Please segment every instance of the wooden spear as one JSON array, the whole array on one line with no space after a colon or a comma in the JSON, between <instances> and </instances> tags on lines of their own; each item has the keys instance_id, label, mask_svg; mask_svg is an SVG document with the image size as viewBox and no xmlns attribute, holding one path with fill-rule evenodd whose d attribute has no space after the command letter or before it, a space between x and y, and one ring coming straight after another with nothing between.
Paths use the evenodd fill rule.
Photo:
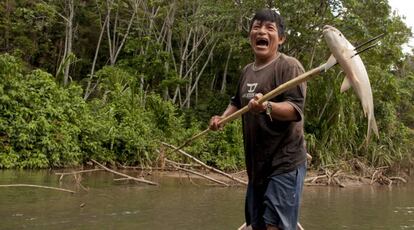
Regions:
<instances>
[{"instance_id":1,"label":"wooden spear","mask_svg":"<svg viewBox=\"0 0 414 230\"><path fill-rule=\"evenodd\" d=\"M313 78L322 72L325 72L332 67L338 63L333 55L328 58L327 62L315 68L300 75L295 78L288 81L266 94L257 101L258 103L262 103L279 95L285 91ZM236 119L245 113L249 111L248 105L239 110L232 114L226 117L219 122L219 125L223 125ZM355 51L357 51L351 58L376 46L376 43L365 48L359 51L358 49L383 37L386 34L381 34L355 47ZM211 130L208 128L203 131L195 135L188 139L181 145L173 150L172 152L177 151L181 149L189 144L196 139L206 134Z\"/></svg>"},{"instance_id":2,"label":"wooden spear","mask_svg":"<svg viewBox=\"0 0 414 230\"><path fill-rule=\"evenodd\" d=\"M336 59L331 55L327 62L315 68L300 75L295 78L288 81L276 88L266 94L257 101L258 103L262 103L282 93L287 90L292 88L304 82L309 80L317 75L322 72L325 72L337 63ZM249 111L248 105L244 107L232 114L226 117L219 122L219 125L223 125L236 119L245 113ZM195 135L187 140L181 145L173 150L173 152L181 149L189 144L196 139L206 134L211 130L208 128L203 131Z\"/></svg>"}]
</instances>

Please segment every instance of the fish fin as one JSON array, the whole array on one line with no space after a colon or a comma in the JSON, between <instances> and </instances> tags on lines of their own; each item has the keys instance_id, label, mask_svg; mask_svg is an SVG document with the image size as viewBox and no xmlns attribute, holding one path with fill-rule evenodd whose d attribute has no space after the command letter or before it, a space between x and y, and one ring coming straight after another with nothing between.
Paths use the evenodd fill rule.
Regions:
<instances>
[{"instance_id":1,"label":"fish fin","mask_svg":"<svg viewBox=\"0 0 414 230\"><path fill-rule=\"evenodd\" d=\"M326 63L324 69L325 72L337 63L337 62L334 56L331 54Z\"/></svg>"},{"instance_id":2,"label":"fish fin","mask_svg":"<svg viewBox=\"0 0 414 230\"><path fill-rule=\"evenodd\" d=\"M351 87L351 83L348 77L346 75L343 82L344 83L342 83L340 91L341 93L347 90Z\"/></svg>"},{"instance_id":3,"label":"fish fin","mask_svg":"<svg viewBox=\"0 0 414 230\"><path fill-rule=\"evenodd\" d=\"M340 93L341 91L341 93L349 89L352 85L353 82L356 86L357 84L358 86L359 82L358 78L354 72L353 72L349 74L344 78L343 84L342 82ZM352 78L352 83L351 81Z\"/></svg>"},{"instance_id":4,"label":"fish fin","mask_svg":"<svg viewBox=\"0 0 414 230\"><path fill-rule=\"evenodd\" d=\"M357 77L353 70L351 70L352 72L346 75L342 84L341 87L340 91L341 93L347 90L352 86L351 82L351 78L354 83L356 86L359 82ZM355 52L353 50L349 49L344 49L342 52L345 57L351 59ZM347 61L349 61L348 59Z\"/></svg>"}]
</instances>

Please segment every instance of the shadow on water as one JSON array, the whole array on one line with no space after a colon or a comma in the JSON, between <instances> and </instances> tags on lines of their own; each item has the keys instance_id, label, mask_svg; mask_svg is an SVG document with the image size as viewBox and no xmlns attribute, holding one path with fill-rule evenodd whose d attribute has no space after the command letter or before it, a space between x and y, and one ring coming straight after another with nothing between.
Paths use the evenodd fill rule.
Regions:
<instances>
[{"instance_id":1,"label":"shadow on water","mask_svg":"<svg viewBox=\"0 0 414 230\"><path fill-rule=\"evenodd\" d=\"M0 229L187 229L235 229L244 222L244 187L225 188L205 185L205 181L195 180L191 184L188 179L180 178L158 177L154 178L162 185L152 186L138 184L130 182L114 182L112 175L102 171L84 174L81 184L90 190L87 191L75 186L73 176L65 176L60 184L59 177L48 171L22 171L6 170L0 172L0 184L22 183L61 187L78 191L74 194L44 189L30 188L0 188ZM300 222L306 230L319 229L414 229L414 184L390 188L386 187L359 187L349 188L315 187L305 187L303 198Z\"/></svg>"}]
</instances>

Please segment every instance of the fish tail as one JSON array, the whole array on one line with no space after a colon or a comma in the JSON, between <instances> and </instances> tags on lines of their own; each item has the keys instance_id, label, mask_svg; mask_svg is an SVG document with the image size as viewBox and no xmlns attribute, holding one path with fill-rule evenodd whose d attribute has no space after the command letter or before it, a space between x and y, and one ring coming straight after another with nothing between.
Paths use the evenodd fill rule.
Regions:
<instances>
[{"instance_id":1,"label":"fish tail","mask_svg":"<svg viewBox=\"0 0 414 230\"><path fill-rule=\"evenodd\" d=\"M378 129L375 118L374 116L369 116L368 119L368 125L366 138L363 143L363 145L368 146L371 134L371 131L373 131L375 135L379 138L379 134Z\"/></svg>"},{"instance_id":2,"label":"fish tail","mask_svg":"<svg viewBox=\"0 0 414 230\"><path fill-rule=\"evenodd\" d=\"M379 134L378 129L375 118L373 115L369 122L369 125L371 129L372 129L377 137L378 138L379 138Z\"/></svg>"},{"instance_id":3,"label":"fish tail","mask_svg":"<svg viewBox=\"0 0 414 230\"><path fill-rule=\"evenodd\" d=\"M371 134L371 130L370 123L368 123L368 125L367 134L365 139L362 145L365 145L366 147L368 146Z\"/></svg>"}]
</instances>

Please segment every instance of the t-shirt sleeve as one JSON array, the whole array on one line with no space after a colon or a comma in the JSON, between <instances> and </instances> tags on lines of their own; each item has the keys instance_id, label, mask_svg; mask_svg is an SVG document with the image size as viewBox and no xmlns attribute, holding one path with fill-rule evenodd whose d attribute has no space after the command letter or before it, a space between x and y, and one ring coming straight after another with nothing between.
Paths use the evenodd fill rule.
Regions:
<instances>
[{"instance_id":1,"label":"t-shirt sleeve","mask_svg":"<svg viewBox=\"0 0 414 230\"><path fill-rule=\"evenodd\" d=\"M242 72L238 81L236 92L232 98L231 96L230 103L230 104L238 108L239 110L242 106L241 105L241 100L240 91L242 79L244 75L245 71L246 73L247 66L243 68Z\"/></svg>"},{"instance_id":2,"label":"t-shirt sleeve","mask_svg":"<svg viewBox=\"0 0 414 230\"><path fill-rule=\"evenodd\" d=\"M238 108L239 110L241 107L240 98L237 96L233 96L232 98L231 96L230 103L230 104Z\"/></svg>"},{"instance_id":3,"label":"t-shirt sleeve","mask_svg":"<svg viewBox=\"0 0 414 230\"><path fill-rule=\"evenodd\" d=\"M283 101L285 101L291 104L296 110L299 116L297 121L299 121L303 119L303 115L306 93L306 82L304 82L295 87L292 88L286 91L282 94L283 96ZM293 59L287 66L286 64L286 69L284 69L284 77L283 75L284 82L286 82L304 73L304 69L300 63L295 59Z\"/></svg>"}]
</instances>

